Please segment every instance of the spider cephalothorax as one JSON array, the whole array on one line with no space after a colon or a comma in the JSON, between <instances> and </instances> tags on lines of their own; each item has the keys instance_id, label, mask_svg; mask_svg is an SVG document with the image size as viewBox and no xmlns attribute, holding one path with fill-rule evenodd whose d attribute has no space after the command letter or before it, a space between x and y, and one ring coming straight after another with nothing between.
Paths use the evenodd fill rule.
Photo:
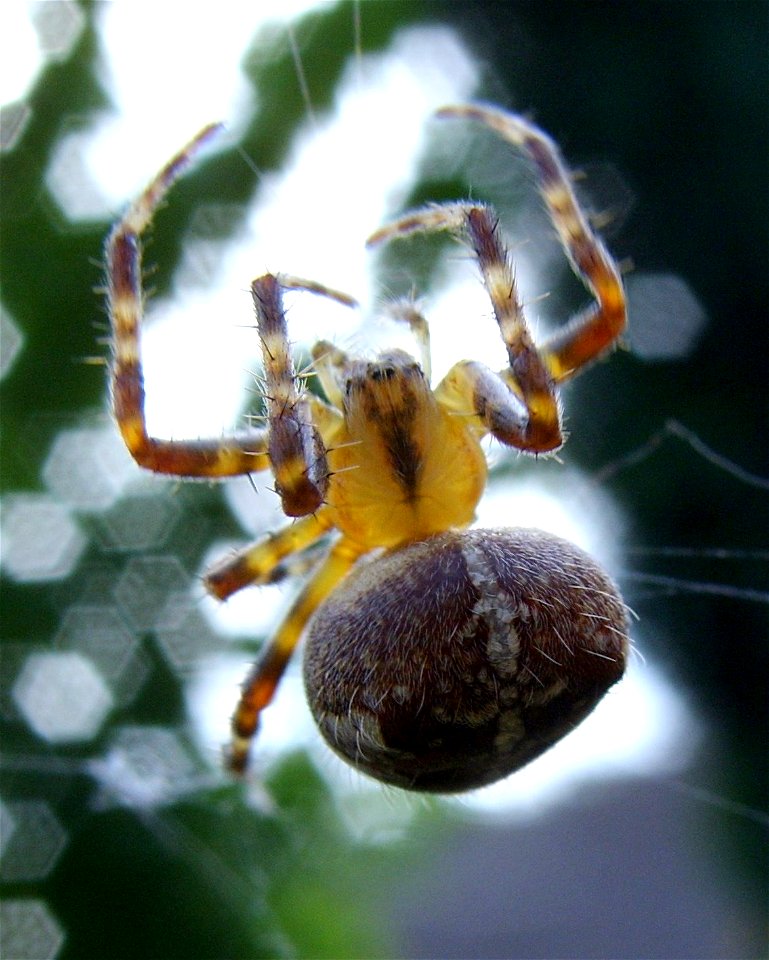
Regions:
<instances>
[{"instance_id":1,"label":"spider cephalothorax","mask_svg":"<svg viewBox=\"0 0 769 960\"><path fill-rule=\"evenodd\" d=\"M401 787L435 791L461 790L497 780L542 752L583 718L623 672L628 648L626 610L612 580L582 550L542 531L469 529L486 483L486 461L480 442L489 433L503 444L532 454L553 452L563 443L557 387L612 347L625 326L625 302L619 271L582 214L554 143L539 129L517 115L484 105L444 107L438 117L477 119L529 156L547 209L571 263L595 297L595 303L539 348L530 337L509 259L490 207L461 201L410 212L373 233L371 246L414 232L449 231L470 242L483 277L510 362L498 373L473 360L458 361L434 389L430 387L427 323L410 303L391 308L412 327L421 348L420 362L401 350L387 351L371 362L349 356L327 341L313 347L314 368L326 399L305 391L294 370L282 300L283 289L305 290L353 306L352 298L317 282L266 273L251 284L263 354L267 426L216 440L170 441L147 436L139 338L142 304L140 239L162 197L216 127L207 127L160 172L112 231L107 243L108 304L113 328L112 394L115 418L136 462L161 474L216 478L271 469L290 525L222 561L205 576L209 591L222 600L246 586L269 583L292 557L334 532L334 537L246 681L235 713L229 763L234 772L245 769L251 740L299 639L306 633L305 682L311 709L328 744L362 771Z\"/></svg>"}]
</instances>

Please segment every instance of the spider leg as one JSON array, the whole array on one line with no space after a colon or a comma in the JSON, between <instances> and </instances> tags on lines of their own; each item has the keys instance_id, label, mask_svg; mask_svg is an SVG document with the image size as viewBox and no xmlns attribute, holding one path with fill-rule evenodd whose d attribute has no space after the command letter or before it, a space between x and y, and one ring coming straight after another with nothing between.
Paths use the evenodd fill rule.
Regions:
<instances>
[{"instance_id":1,"label":"spider leg","mask_svg":"<svg viewBox=\"0 0 769 960\"><path fill-rule=\"evenodd\" d=\"M358 303L351 295L316 281L280 272L282 273L276 275L282 289L304 291L328 298L348 307L357 307Z\"/></svg>"},{"instance_id":2,"label":"spider leg","mask_svg":"<svg viewBox=\"0 0 769 960\"><path fill-rule=\"evenodd\" d=\"M317 283L290 276L266 274L252 282L251 288L263 354L269 437L267 447L275 478L276 489L281 497L284 512L289 516L304 516L317 510L323 504L328 485L329 473L325 447L321 433L312 420L310 401L298 385L299 379L295 373L282 298L283 289L303 290L329 297L349 306L356 305L352 297Z\"/></svg>"},{"instance_id":3,"label":"spider leg","mask_svg":"<svg viewBox=\"0 0 769 960\"><path fill-rule=\"evenodd\" d=\"M294 601L282 623L245 680L240 699L232 720L232 740L227 760L230 770L241 774L247 767L250 744L258 729L260 714L272 700L276 689L310 616L349 571L364 550L343 537L332 548L328 555Z\"/></svg>"},{"instance_id":4,"label":"spider leg","mask_svg":"<svg viewBox=\"0 0 769 960\"><path fill-rule=\"evenodd\" d=\"M622 282L617 265L591 228L577 201L568 171L562 161L557 146L543 131L520 116L485 105L462 105L443 108L436 115L440 118L462 118L478 120L495 131L506 141L523 150L534 164L539 180L541 193L557 233L574 269L595 297L596 303L578 316L543 345L540 350L544 362L555 382L559 383L571 377L613 345L622 333L626 324L626 304Z\"/></svg>"},{"instance_id":5,"label":"spider leg","mask_svg":"<svg viewBox=\"0 0 769 960\"><path fill-rule=\"evenodd\" d=\"M107 305L112 327L112 351L111 378L113 411L125 444L138 464L156 472L189 477L222 477L260 471L269 467L266 430L253 429L240 431L228 438L175 441L154 438L147 434L144 410L145 398L140 347L140 332L143 310L141 236L151 223L155 211L169 189L190 163L198 150L221 129L218 124L205 128L163 168L133 203L111 232L106 243Z\"/></svg>"},{"instance_id":6,"label":"spider leg","mask_svg":"<svg viewBox=\"0 0 769 960\"><path fill-rule=\"evenodd\" d=\"M559 408L552 375L531 337L517 291L514 273L507 253L499 237L496 221L490 209L480 204L459 202L412 211L379 229L369 238L368 245L375 245L390 239L418 232L448 231L467 236L474 250L508 354L509 367L501 376L523 406L523 411L513 398L504 398L498 387L493 388L495 396L503 403L507 425L503 426L494 412L496 405L485 403L478 409L489 430L503 442L531 452L546 452L558 449L562 443ZM455 368L455 377L469 382L458 388L461 393L481 394L493 387L478 388L481 382L486 383L489 372L477 364ZM451 393L448 383L446 392Z\"/></svg>"},{"instance_id":7,"label":"spider leg","mask_svg":"<svg viewBox=\"0 0 769 960\"><path fill-rule=\"evenodd\" d=\"M325 395L336 410L343 410L344 398L341 383L344 370L349 361L349 355L328 340L316 341L312 348L313 368L318 377Z\"/></svg>"},{"instance_id":8,"label":"spider leg","mask_svg":"<svg viewBox=\"0 0 769 960\"><path fill-rule=\"evenodd\" d=\"M529 433L529 416L524 401L510 388L514 385L500 375L479 362L465 360L457 363L450 369L434 391L436 399L445 409L465 418L475 418L479 438L488 432L501 442L509 446L535 453L542 452L541 448L533 447Z\"/></svg>"},{"instance_id":9,"label":"spider leg","mask_svg":"<svg viewBox=\"0 0 769 960\"><path fill-rule=\"evenodd\" d=\"M424 316L416 307L412 300L405 298L386 304L385 311L392 319L408 325L418 344L420 353L420 364L428 382L431 380L431 363L430 332L428 322Z\"/></svg>"},{"instance_id":10,"label":"spider leg","mask_svg":"<svg viewBox=\"0 0 769 960\"><path fill-rule=\"evenodd\" d=\"M225 600L239 590L252 585L261 585L271 581L272 572L286 557L311 545L333 527L328 508L322 508L315 513L300 519L279 531L268 535L224 558L207 571L204 580L207 591L220 600Z\"/></svg>"}]
</instances>

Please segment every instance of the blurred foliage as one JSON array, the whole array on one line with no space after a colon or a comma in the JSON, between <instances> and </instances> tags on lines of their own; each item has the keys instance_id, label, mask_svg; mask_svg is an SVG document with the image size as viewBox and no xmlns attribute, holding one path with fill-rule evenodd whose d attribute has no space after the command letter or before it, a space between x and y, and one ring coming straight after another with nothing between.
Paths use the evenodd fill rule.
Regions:
<instances>
[{"instance_id":1,"label":"blurred foliage","mask_svg":"<svg viewBox=\"0 0 769 960\"><path fill-rule=\"evenodd\" d=\"M768 412L767 129L766 9L764 3L426 3L371 0L362 7L364 50L382 48L398 27L430 17L458 26L488 65L483 96L534 111L574 161L608 160L628 180L636 205L612 247L644 270L665 270L685 276L708 310L709 326L693 353L675 362L649 363L623 353L571 386L566 407L580 410L568 457L596 474L647 444L669 417L686 424L702 442L756 476L769 476ZM44 896L67 934L61 958L144 957L361 957L393 955L398 937L382 899L404 873L429 859L429 844L442 815L425 806L407 839L380 845L354 841L327 788L303 755L288 756L268 786L273 805L264 811L245 804L239 788L217 786L176 804L145 812L117 807L94 810L93 784L75 749L47 750L13 718L2 735L4 755L30 758L26 769L3 768L3 798L45 796L69 831L69 844L52 876L33 884L5 884L4 897ZM626 594L647 625L648 648L674 672L712 724L711 765L701 772L705 787L756 812L766 809L767 606L739 592L769 590L766 566L769 496L671 436L636 464L606 473L612 490L633 517ZM20 146L2 157L0 260L5 305L25 337L24 349L2 387L2 491L41 490L41 466L57 432L104 408L104 377L78 360L93 353L100 312L93 290L101 281L100 252L107 224L67 225L47 195L41 178L62 130L88 125L91 115L107 105L93 70L98 51L93 4L83 4L91 22L71 58L48 67L30 96L31 119ZM82 595L96 570L105 580L116 574L118 562L93 549L63 585L21 585L2 579L4 697L25 650L46 646L67 604ZM202 163L178 186L178 201L157 226L153 244L157 288L162 291L180 257L186 225L201 200L245 203L254 184L242 175L242 156L234 150ZM264 63L249 54L246 71L263 99L258 124L245 132L241 145L261 170L279 166L305 108L288 44L283 55ZM351 6L345 2L306 17L295 29L313 105L325 107L352 48ZM141 696L118 716L119 722L185 726L185 709L178 680L148 645L153 670ZM766 828L736 816L722 824L731 845L716 852L747 886L755 906L766 883ZM191 510L185 567L195 570L211 539L238 532L217 491L198 487L181 502ZM413 200L454 196L461 185L432 175ZM678 584L651 589L633 573L669 574ZM660 557L660 546L687 553ZM93 746L104 749L109 730Z\"/></svg>"},{"instance_id":2,"label":"blurred foliage","mask_svg":"<svg viewBox=\"0 0 769 960\"><path fill-rule=\"evenodd\" d=\"M69 941L63 956L124 957L324 957L389 955L393 948L377 910L378 893L410 859L401 846L367 849L352 841L318 775L302 755L292 755L267 785L275 806L271 812L252 810L243 804L238 788L223 789L144 816L117 808L89 818L78 828L71 854L65 858L44 892L58 917L65 919Z\"/></svg>"}]
</instances>

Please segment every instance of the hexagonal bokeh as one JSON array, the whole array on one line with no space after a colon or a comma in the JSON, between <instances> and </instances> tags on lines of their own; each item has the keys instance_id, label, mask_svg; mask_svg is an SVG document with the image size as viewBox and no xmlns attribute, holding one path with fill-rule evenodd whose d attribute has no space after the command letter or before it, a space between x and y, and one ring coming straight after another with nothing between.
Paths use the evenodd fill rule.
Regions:
<instances>
[{"instance_id":1,"label":"hexagonal bokeh","mask_svg":"<svg viewBox=\"0 0 769 960\"><path fill-rule=\"evenodd\" d=\"M3 638L0 644L2 655L0 655L0 720L8 722L18 721L18 709L13 697L13 688L24 663L32 649L29 644L22 642L15 642L11 639Z\"/></svg>"},{"instance_id":2,"label":"hexagonal bokeh","mask_svg":"<svg viewBox=\"0 0 769 960\"><path fill-rule=\"evenodd\" d=\"M37 735L51 743L70 743L90 740L98 733L113 703L113 697L106 683L92 662L81 653L75 651L35 652L27 658L13 686L12 695L15 704L29 726Z\"/></svg>"},{"instance_id":3,"label":"hexagonal bokeh","mask_svg":"<svg viewBox=\"0 0 769 960\"><path fill-rule=\"evenodd\" d=\"M4 98L6 102L23 100L35 83L40 73L50 61L62 61L71 54L86 24L86 16L74 0L56 0L43 3L8 4L4 10L4 30L13 41L13 48L6 49L4 58L13 69L8 77L4 77Z\"/></svg>"},{"instance_id":4,"label":"hexagonal bokeh","mask_svg":"<svg viewBox=\"0 0 769 960\"><path fill-rule=\"evenodd\" d=\"M130 560L119 580L115 592L116 599L125 616L137 630L148 631L154 628L172 593L180 592L189 588L190 578L179 561L170 556L162 557L135 557Z\"/></svg>"},{"instance_id":5,"label":"hexagonal bokeh","mask_svg":"<svg viewBox=\"0 0 769 960\"><path fill-rule=\"evenodd\" d=\"M70 574L75 567L86 544L86 539L66 507L44 494L20 493L11 494L4 498L2 525L3 548L0 562L7 575L18 582L48 581L62 579Z\"/></svg>"},{"instance_id":6,"label":"hexagonal bokeh","mask_svg":"<svg viewBox=\"0 0 769 960\"><path fill-rule=\"evenodd\" d=\"M125 485L136 477L137 469L115 429L111 427L80 427L61 431L55 439L43 467L43 478L48 488L63 502L78 510L97 511L110 507L118 498Z\"/></svg>"},{"instance_id":7,"label":"hexagonal bokeh","mask_svg":"<svg viewBox=\"0 0 769 960\"><path fill-rule=\"evenodd\" d=\"M31 4L30 18L38 36L38 44L42 53L50 60L59 61L67 58L77 42L86 24L85 14L73 0L48 0L50 2Z\"/></svg>"},{"instance_id":8,"label":"hexagonal bokeh","mask_svg":"<svg viewBox=\"0 0 769 960\"><path fill-rule=\"evenodd\" d=\"M181 513L178 501L173 496L163 496L156 493L144 495L132 495L121 498L107 511L97 518L97 535L103 549L121 551L144 551L163 546Z\"/></svg>"},{"instance_id":9,"label":"hexagonal bokeh","mask_svg":"<svg viewBox=\"0 0 769 960\"><path fill-rule=\"evenodd\" d=\"M77 604L69 607L64 614L52 643L57 649L78 651L90 659L110 686L118 706L123 706L130 702L139 690L149 670L140 640L126 625L125 620L114 606L95 604Z\"/></svg>"},{"instance_id":10,"label":"hexagonal bokeh","mask_svg":"<svg viewBox=\"0 0 769 960\"><path fill-rule=\"evenodd\" d=\"M15 361L23 346L24 337L9 312L0 305L0 381L11 371ZM5 120L5 111L3 117L3 125Z\"/></svg>"},{"instance_id":11,"label":"hexagonal bokeh","mask_svg":"<svg viewBox=\"0 0 769 960\"><path fill-rule=\"evenodd\" d=\"M2 862L2 858L11 841L16 825L12 812L7 804L0 799L0 863Z\"/></svg>"},{"instance_id":12,"label":"hexagonal bokeh","mask_svg":"<svg viewBox=\"0 0 769 960\"><path fill-rule=\"evenodd\" d=\"M10 802L6 805L14 824L14 830L0 861L0 879L5 882L31 882L43 880L54 867L67 842L67 834L47 803L40 800Z\"/></svg>"},{"instance_id":13,"label":"hexagonal bokeh","mask_svg":"<svg viewBox=\"0 0 769 960\"><path fill-rule=\"evenodd\" d=\"M687 356L691 353L708 323L707 312L690 285L681 277L673 274L644 272L640 271L627 277L628 310L634 319L628 330L628 338L634 353L646 359L669 360Z\"/></svg>"},{"instance_id":14,"label":"hexagonal bokeh","mask_svg":"<svg viewBox=\"0 0 769 960\"><path fill-rule=\"evenodd\" d=\"M104 756L90 762L88 768L99 788L97 803L102 807L116 806L143 809L149 809L171 803L186 793L201 787L201 776L191 756L175 733L167 728L151 726L127 726L117 732L108 751Z\"/></svg>"},{"instance_id":15,"label":"hexagonal bokeh","mask_svg":"<svg viewBox=\"0 0 769 960\"><path fill-rule=\"evenodd\" d=\"M110 202L84 161L92 141L92 133L87 130L76 130L59 137L53 146L45 178L46 186L61 210L67 222L96 221L104 218L106 212L110 207Z\"/></svg>"},{"instance_id":16,"label":"hexagonal bokeh","mask_svg":"<svg viewBox=\"0 0 769 960\"><path fill-rule=\"evenodd\" d=\"M0 153L10 152L20 142L26 128L32 117L32 111L26 102L18 101L5 104L0 108ZM5 366L0 360L0 370Z\"/></svg>"},{"instance_id":17,"label":"hexagonal bokeh","mask_svg":"<svg viewBox=\"0 0 769 960\"><path fill-rule=\"evenodd\" d=\"M221 649L222 642L201 613L199 606L188 592L171 595L157 623L156 630L157 642L170 667L178 674L184 676L195 670L203 657Z\"/></svg>"},{"instance_id":18,"label":"hexagonal bokeh","mask_svg":"<svg viewBox=\"0 0 769 960\"><path fill-rule=\"evenodd\" d=\"M59 924L42 900L28 898L26 899L9 899L0 903L0 955L11 960L53 960L59 952L64 941L65 936Z\"/></svg>"}]
</instances>

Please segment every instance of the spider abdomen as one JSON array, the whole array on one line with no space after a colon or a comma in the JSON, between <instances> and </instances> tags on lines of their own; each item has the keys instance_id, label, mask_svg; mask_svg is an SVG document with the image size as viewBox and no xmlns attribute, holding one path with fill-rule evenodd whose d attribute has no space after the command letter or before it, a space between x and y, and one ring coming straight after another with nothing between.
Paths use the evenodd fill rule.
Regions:
<instances>
[{"instance_id":1,"label":"spider abdomen","mask_svg":"<svg viewBox=\"0 0 769 960\"><path fill-rule=\"evenodd\" d=\"M577 725L624 672L628 649L626 609L612 580L589 556L569 542L538 530L504 529L448 532L407 546L360 565L315 614L308 628L304 671L309 705L329 746L359 769L385 782L420 791L457 792L497 781L534 758Z\"/></svg>"}]
</instances>

